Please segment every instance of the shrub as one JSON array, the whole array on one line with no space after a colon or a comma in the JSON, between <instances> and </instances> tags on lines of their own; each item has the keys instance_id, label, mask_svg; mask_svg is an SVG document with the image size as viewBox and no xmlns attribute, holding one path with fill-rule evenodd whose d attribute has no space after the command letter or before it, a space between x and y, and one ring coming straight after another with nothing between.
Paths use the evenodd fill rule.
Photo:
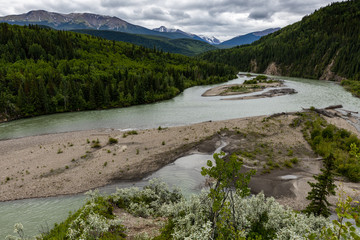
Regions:
<instances>
[{"instance_id":1,"label":"shrub","mask_svg":"<svg viewBox=\"0 0 360 240\"><path fill-rule=\"evenodd\" d=\"M95 140L97 141L93 140L92 143L91 147L94 148L100 148L101 147L99 139Z\"/></svg>"},{"instance_id":2,"label":"shrub","mask_svg":"<svg viewBox=\"0 0 360 240\"><path fill-rule=\"evenodd\" d=\"M117 144L118 143L118 139L110 137L108 141L109 144Z\"/></svg>"},{"instance_id":3,"label":"shrub","mask_svg":"<svg viewBox=\"0 0 360 240\"><path fill-rule=\"evenodd\" d=\"M322 137L326 139L332 139L334 135L334 127L333 125L329 125L324 129L323 129L322 133Z\"/></svg>"},{"instance_id":4,"label":"shrub","mask_svg":"<svg viewBox=\"0 0 360 240\"><path fill-rule=\"evenodd\" d=\"M139 133L135 130L130 130L132 131L129 131L125 133L123 133L123 138L125 138L129 135L136 135Z\"/></svg>"},{"instance_id":5,"label":"shrub","mask_svg":"<svg viewBox=\"0 0 360 240\"><path fill-rule=\"evenodd\" d=\"M298 158L295 157L295 158L290 159L290 162L294 164L297 164L299 162Z\"/></svg>"},{"instance_id":6,"label":"shrub","mask_svg":"<svg viewBox=\"0 0 360 240\"><path fill-rule=\"evenodd\" d=\"M292 168L293 166L291 161L287 160L285 160L283 164L284 166L288 168Z\"/></svg>"}]
</instances>

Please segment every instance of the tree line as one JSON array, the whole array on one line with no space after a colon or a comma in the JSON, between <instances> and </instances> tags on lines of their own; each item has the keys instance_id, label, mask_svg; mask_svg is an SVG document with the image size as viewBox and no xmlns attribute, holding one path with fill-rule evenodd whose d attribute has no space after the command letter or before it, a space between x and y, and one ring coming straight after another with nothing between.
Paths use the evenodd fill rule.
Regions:
<instances>
[{"instance_id":1,"label":"tree line","mask_svg":"<svg viewBox=\"0 0 360 240\"><path fill-rule=\"evenodd\" d=\"M166 53L155 48L151 49L122 42L111 41L83 34L64 31L57 31L34 25L24 27L0 23L0 120L6 120L52 113L129 106L137 104L143 104L171 98L190 86L223 82L235 77L235 68L219 63L211 63L177 54Z\"/></svg>"},{"instance_id":2,"label":"tree line","mask_svg":"<svg viewBox=\"0 0 360 240\"><path fill-rule=\"evenodd\" d=\"M316 11L312 14L304 17L301 21L286 27L272 34L263 37L259 40L250 45L239 46L231 49L214 51L203 54L200 58L214 62L220 62L232 65L241 71L264 72L271 63L275 62L281 75L317 79L321 78L328 67L335 75L329 76L330 80L337 80L336 75L343 78L360 79L360 46L359 42L360 30L360 1L351 0L332 4Z\"/></svg>"}]
</instances>

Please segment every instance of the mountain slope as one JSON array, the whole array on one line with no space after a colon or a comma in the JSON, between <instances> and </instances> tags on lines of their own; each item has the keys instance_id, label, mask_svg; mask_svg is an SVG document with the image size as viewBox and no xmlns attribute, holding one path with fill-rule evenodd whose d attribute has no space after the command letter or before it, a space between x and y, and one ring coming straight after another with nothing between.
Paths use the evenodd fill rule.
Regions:
<instances>
[{"instance_id":1,"label":"mountain slope","mask_svg":"<svg viewBox=\"0 0 360 240\"><path fill-rule=\"evenodd\" d=\"M183 34L187 39L187 37L191 38L195 40L199 40L213 45L219 44L220 42L221 41L214 37L209 37L201 35L198 35L190 33L185 32L179 29L171 29L164 27L166 26L160 26L162 27L152 29L155 31L163 33L174 33Z\"/></svg>"},{"instance_id":2,"label":"mountain slope","mask_svg":"<svg viewBox=\"0 0 360 240\"><path fill-rule=\"evenodd\" d=\"M24 14L16 15L11 15L3 17L0 17L0 22L5 22L10 24L23 25L35 24L40 25L48 26L55 29L60 30L89 29L106 30L110 30L128 33L149 35L166 37L171 39L186 38L199 40L203 40L198 37L189 36L183 32L161 32L148 29L147 28L129 23L119 18L89 13L76 13L64 14L52 12L48 12L43 10L35 10Z\"/></svg>"},{"instance_id":3,"label":"mountain slope","mask_svg":"<svg viewBox=\"0 0 360 240\"><path fill-rule=\"evenodd\" d=\"M262 37L277 31L281 28L270 28L272 29L267 29L263 31L254 32L243 35L238 36L223 42L219 45L220 47L224 48L228 48L232 47L246 44L250 44L255 41L261 38Z\"/></svg>"},{"instance_id":4,"label":"mountain slope","mask_svg":"<svg viewBox=\"0 0 360 240\"><path fill-rule=\"evenodd\" d=\"M186 88L194 85L220 82L235 77L233 68L220 64L215 64L176 54L164 53L155 49L150 49L122 42L111 41L83 34L47 29L35 26L24 27L0 23L0 122L18 118L59 112L120 107L153 102L173 97Z\"/></svg>"},{"instance_id":5,"label":"mountain slope","mask_svg":"<svg viewBox=\"0 0 360 240\"><path fill-rule=\"evenodd\" d=\"M343 78L360 78L360 46L359 42L360 30L360 1L347 1L332 4L316 11L312 14L304 17L301 21L286 27L270 35L264 37L250 45L242 46L231 49L223 50L219 50L204 54L202 58L212 61L226 63L233 65L239 70L291 76L318 79L339 80Z\"/></svg>"},{"instance_id":6,"label":"mountain slope","mask_svg":"<svg viewBox=\"0 0 360 240\"><path fill-rule=\"evenodd\" d=\"M119 18L88 13L76 13L64 14L52 12L48 12L43 10L35 10L24 14L16 15L11 15L3 17L0 17L0 22L6 22L10 24L24 25L33 24L43 25L51 27L55 29L61 30L82 29L91 29L112 30L125 32L139 34L149 34L154 32L143 27L131 24Z\"/></svg>"},{"instance_id":7,"label":"mountain slope","mask_svg":"<svg viewBox=\"0 0 360 240\"><path fill-rule=\"evenodd\" d=\"M149 48L153 48L155 47L160 50L167 52L183 54L188 56L192 56L208 51L218 49L212 46L211 45L201 41L190 39L171 39L163 37L146 35L138 35L132 34L113 31L94 30L90 29L85 30L73 30L73 31L81 33L89 34L95 36L104 38L109 40L122 41L139 45Z\"/></svg>"}]
</instances>

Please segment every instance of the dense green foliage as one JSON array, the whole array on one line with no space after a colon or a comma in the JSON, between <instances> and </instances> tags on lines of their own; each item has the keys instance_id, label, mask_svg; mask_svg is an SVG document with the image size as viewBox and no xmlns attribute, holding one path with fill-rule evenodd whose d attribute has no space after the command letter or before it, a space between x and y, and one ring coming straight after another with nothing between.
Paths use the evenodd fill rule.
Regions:
<instances>
[{"instance_id":1,"label":"dense green foliage","mask_svg":"<svg viewBox=\"0 0 360 240\"><path fill-rule=\"evenodd\" d=\"M0 119L12 119L58 112L131 106L129 105L149 103L173 97L186 88L195 85L217 83L235 77L233 68L219 64L215 64L193 59L185 56L167 53L156 50L121 42L111 41L87 35L41 28L37 26L23 27L1 23L0 31Z\"/></svg>"},{"instance_id":2,"label":"dense green foliage","mask_svg":"<svg viewBox=\"0 0 360 240\"><path fill-rule=\"evenodd\" d=\"M234 202L234 195L237 194L241 197L245 197L250 195L250 190L248 186L251 176L255 174L255 169L245 173L240 172L243 164L243 160L238 158L235 154L232 154L226 162L224 159L225 154L223 152L219 154L215 153L214 156L215 163L209 160L207 163L208 168L203 167L201 174L215 180L215 184L210 188L209 197L211 200L211 209L209 218L212 222L212 228L211 235L212 239L238 239L242 230L237 228L236 221L229 221L229 217L234 220L236 217Z\"/></svg>"},{"instance_id":3,"label":"dense green foliage","mask_svg":"<svg viewBox=\"0 0 360 240\"><path fill-rule=\"evenodd\" d=\"M315 182L308 182L312 190L308 194L307 199L311 201L309 205L306 207L305 212L307 213L311 213L317 216L321 216L328 217L331 215L330 209L329 207L331 206L327 199L328 195L335 195L335 190L336 186L334 183L333 171L335 166L334 163L334 158L332 154L324 159L324 168L321 169L321 174L314 176Z\"/></svg>"},{"instance_id":4,"label":"dense green foliage","mask_svg":"<svg viewBox=\"0 0 360 240\"><path fill-rule=\"evenodd\" d=\"M360 161L354 154L350 154L353 146L360 146L360 141L355 135L344 129L337 128L336 126L329 124L315 113L299 113L300 117L295 119L294 120L292 126L298 126L304 123L303 135L312 147L315 152L324 158L327 158L331 153L334 157L335 171L339 174L346 177L350 180L356 182L360 182Z\"/></svg>"},{"instance_id":5,"label":"dense green foliage","mask_svg":"<svg viewBox=\"0 0 360 240\"><path fill-rule=\"evenodd\" d=\"M170 39L165 37L146 35L133 34L114 31L107 31L97 30L83 29L81 30L72 30L75 32L82 33L104 38L110 40L121 41L143 46L148 48L152 48L156 47L156 49L166 52L183 54L188 56L192 56L208 51L217 49L217 48L205 42L197 40L191 39Z\"/></svg>"},{"instance_id":6,"label":"dense green foliage","mask_svg":"<svg viewBox=\"0 0 360 240\"><path fill-rule=\"evenodd\" d=\"M271 63L275 63L280 74L297 77L302 77L318 79L322 77L327 67L331 65L331 70L337 75L345 78L360 79L360 46L359 42L360 32L360 1L354 0L342 2L337 2L316 11L312 14L304 17L301 21L286 27L272 34L263 37L259 40L250 45L246 45L226 50L218 50L206 53L202 57L202 59L230 64L243 71L264 72ZM329 75L328 79L335 78Z\"/></svg>"},{"instance_id":7,"label":"dense green foliage","mask_svg":"<svg viewBox=\"0 0 360 240\"><path fill-rule=\"evenodd\" d=\"M342 86L349 91L354 95L358 97L360 97L360 81L352 80L342 80L341 83Z\"/></svg>"}]
</instances>

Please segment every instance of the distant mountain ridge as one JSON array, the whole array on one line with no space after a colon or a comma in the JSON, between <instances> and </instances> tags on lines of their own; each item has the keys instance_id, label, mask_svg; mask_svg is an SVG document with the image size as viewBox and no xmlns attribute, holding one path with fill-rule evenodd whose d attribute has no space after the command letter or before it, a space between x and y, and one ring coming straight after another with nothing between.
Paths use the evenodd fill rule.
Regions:
<instances>
[{"instance_id":1,"label":"distant mountain ridge","mask_svg":"<svg viewBox=\"0 0 360 240\"><path fill-rule=\"evenodd\" d=\"M139 33L143 31L151 31L151 30L135 25L129 23L119 18L89 13L76 13L64 14L53 12L48 12L44 10L34 10L27 13L18 15L11 15L3 17L0 17L0 22L5 22L12 23L20 25L33 24L40 24L52 27L56 29L62 29L66 30L75 29L90 29L115 30L119 31L124 30L134 33Z\"/></svg>"},{"instance_id":2,"label":"distant mountain ridge","mask_svg":"<svg viewBox=\"0 0 360 240\"><path fill-rule=\"evenodd\" d=\"M203 41L199 41L192 39L188 38L188 39L183 38L177 39L171 39L164 37L147 35L139 34L133 34L115 31L105 30L83 29L75 29L74 32L82 33L91 35L103 38L110 40L121 41L143 46L151 49L155 47L159 50L166 52L184 54L182 55L193 56L207 51L216 50L217 48Z\"/></svg>"},{"instance_id":3,"label":"distant mountain ridge","mask_svg":"<svg viewBox=\"0 0 360 240\"><path fill-rule=\"evenodd\" d=\"M238 36L224 42L220 43L220 46L223 48L228 48L232 47L246 44L250 44L255 41L260 39L262 37L280 30L280 28L271 28L269 29L268 29L261 31L254 32L243 35Z\"/></svg>"},{"instance_id":4,"label":"distant mountain ridge","mask_svg":"<svg viewBox=\"0 0 360 240\"><path fill-rule=\"evenodd\" d=\"M129 23L117 17L108 16L89 13L73 13L65 14L53 12L49 12L44 10L34 10L27 13L16 15L12 15L0 17L0 22L6 22L10 24L24 25L33 24L43 25L51 27L58 30L92 29L101 30L109 30L122 32L136 34L141 34L166 37L172 39L186 38L208 42L197 35L187 33L180 30L174 31L163 31L151 30L147 28Z\"/></svg>"},{"instance_id":5,"label":"distant mountain ridge","mask_svg":"<svg viewBox=\"0 0 360 240\"><path fill-rule=\"evenodd\" d=\"M211 50L214 50L214 47L203 45L208 44L222 48L226 48L251 43L268 34L279 29L268 29L263 31L251 33L231 39L222 43L215 37L210 37L186 32L179 29L173 29L162 26L158 28L150 29L127 22L117 17L101 15L89 13L73 13L65 14L53 12L49 12L44 10L34 10L23 14L0 17L0 22L5 22L10 24L23 25L36 24L50 27L57 30L92 30L113 31L131 34L135 34L138 36L127 36L119 34L115 37L113 33L106 32L98 33L90 31L89 34L97 36L101 36L108 39L116 39L120 41L124 41L140 45L153 48L154 46L165 51L184 54L189 56ZM203 44L198 43L191 41L181 41L181 46L176 46L176 42L172 42L164 39L149 39L149 36L160 37L170 39L184 39L201 41Z\"/></svg>"},{"instance_id":6,"label":"distant mountain ridge","mask_svg":"<svg viewBox=\"0 0 360 240\"><path fill-rule=\"evenodd\" d=\"M179 29L166 28L165 26L159 26L161 27L157 28L152 29L152 30L160 32L173 33L180 33L188 36L196 40L198 40L206 42L212 45L220 44L222 42L212 35L212 37L208 37L203 35L198 35L190 33L185 32Z\"/></svg>"}]
</instances>

